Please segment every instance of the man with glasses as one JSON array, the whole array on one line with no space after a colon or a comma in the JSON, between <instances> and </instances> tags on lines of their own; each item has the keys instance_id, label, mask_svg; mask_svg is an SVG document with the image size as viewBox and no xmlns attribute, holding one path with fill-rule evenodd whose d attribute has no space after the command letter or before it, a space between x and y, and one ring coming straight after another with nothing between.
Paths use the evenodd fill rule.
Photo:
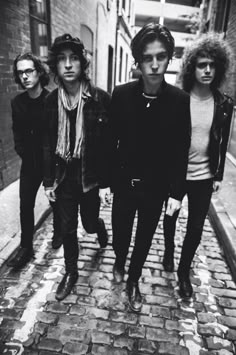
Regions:
<instances>
[{"instance_id":1,"label":"man with glasses","mask_svg":"<svg viewBox=\"0 0 236 355\"><path fill-rule=\"evenodd\" d=\"M14 98L11 103L12 108L13 130L15 149L17 153L22 159L20 174L20 208L21 238L20 247L15 256L8 262L8 266L17 268L22 267L28 262L33 255L34 214L34 208L36 195L43 178L43 150L42 146L44 100L48 92L45 88L49 81L49 76L44 65L39 58L29 52L16 56L13 65L13 71L15 82L21 86L25 91ZM54 234L53 245L59 247L61 244L58 228L58 223L55 208L53 205L54 215Z\"/></svg>"},{"instance_id":2,"label":"man with glasses","mask_svg":"<svg viewBox=\"0 0 236 355\"><path fill-rule=\"evenodd\" d=\"M209 208L212 192L219 190L223 176L228 141L230 129L233 106L232 99L226 95L221 93L219 89L225 80L231 65L231 53L228 43L218 34L208 34L203 36L185 49L180 76L180 80L184 90L190 94L191 130L191 144L189 152L187 172L187 176L184 189L184 193L182 197L186 194L188 198L188 215L187 228L177 272L179 281L179 293L182 298L189 298L193 295L193 290L190 279L190 270L193 259L200 242L205 219ZM163 263L164 269L169 272L174 271L174 241L176 222L178 215L178 211L172 216L166 214L164 218L164 226L165 248Z\"/></svg>"},{"instance_id":3,"label":"man with glasses","mask_svg":"<svg viewBox=\"0 0 236 355\"><path fill-rule=\"evenodd\" d=\"M122 281L125 273L125 264L129 249L135 215L138 211L136 234L128 272L127 291L130 308L137 312L141 310L142 302L138 282L142 274L142 269L148 254L157 225L161 214L163 203L170 191L168 207L171 214L179 208L182 194L182 186L185 179L189 141L189 124L190 120L189 103L189 95L178 88L166 83L164 76L174 51L174 40L170 32L166 27L153 23L145 25L136 35L131 43L133 57L141 72L141 79L116 87L112 95L111 114L111 127L113 143L112 153L113 171L113 185L114 195L112 212L113 246L116 255L116 259L113 270L114 279L117 283Z\"/></svg>"},{"instance_id":4,"label":"man with glasses","mask_svg":"<svg viewBox=\"0 0 236 355\"><path fill-rule=\"evenodd\" d=\"M83 226L88 233L97 233L100 247L105 249L108 239L104 221L99 216L100 202L105 203L109 193L109 165L108 155L109 151L108 142L108 113L110 102L110 96L102 90L94 86L88 78L87 69L89 64L83 43L78 38L74 38L69 34L64 34L55 39L50 51L48 63L58 83L58 88L47 96L45 108L45 133L44 156L45 166L44 183L46 195L50 201L57 201L61 222L65 264L65 274L58 286L55 299L62 300L70 293L78 278L78 263L79 249L77 236L78 216L78 210L80 207L80 214Z\"/></svg>"}]
</instances>

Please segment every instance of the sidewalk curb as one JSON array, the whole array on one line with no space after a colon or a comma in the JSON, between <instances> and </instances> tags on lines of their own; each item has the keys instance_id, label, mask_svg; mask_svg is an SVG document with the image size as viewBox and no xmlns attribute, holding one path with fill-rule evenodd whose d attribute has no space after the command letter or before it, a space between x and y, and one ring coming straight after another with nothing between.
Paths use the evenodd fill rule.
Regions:
<instances>
[{"instance_id":1,"label":"sidewalk curb","mask_svg":"<svg viewBox=\"0 0 236 355\"><path fill-rule=\"evenodd\" d=\"M236 237L235 239L236 234L236 230L233 224L230 219L228 214L221 201L216 197L212 197L212 199L209 210L209 216L211 223L213 227L216 232L216 235L219 241L223 248L225 255L225 257L232 273L233 278L236 282Z\"/></svg>"},{"instance_id":2,"label":"sidewalk curb","mask_svg":"<svg viewBox=\"0 0 236 355\"><path fill-rule=\"evenodd\" d=\"M15 254L17 250L20 245L20 236L21 232L20 231L15 234L14 238L11 238L11 239L7 245L0 254L0 267L2 267L7 261L10 258ZM50 205L38 215L38 219L36 216L36 221L34 231L34 233L39 229L42 224L49 215L51 213L52 209Z\"/></svg>"}]
</instances>

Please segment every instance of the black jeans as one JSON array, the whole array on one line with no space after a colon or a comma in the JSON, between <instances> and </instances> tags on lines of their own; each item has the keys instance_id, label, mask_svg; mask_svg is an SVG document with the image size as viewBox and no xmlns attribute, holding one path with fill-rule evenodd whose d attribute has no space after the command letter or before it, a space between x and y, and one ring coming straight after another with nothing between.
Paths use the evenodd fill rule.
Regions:
<instances>
[{"instance_id":1,"label":"black jeans","mask_svg":"<svg viewBox=\"0 0 236 355\"><path fill-rule=\"evenodd\" d=\"M178 273L188 273L193 259L196 251L200 243L205 219L207 215L209 207L213 189L213 179L208 179L204 180L199 180L195 181L187 180L186 183L185 194L187 194L188 200L188 217L186 234L184 240L182 248L181 257L178 269ZM178 211L172 216L165 215L163 224L164 230L165 248L172 250L174 247L174 240L176 225L176 221L180 212Z\"/></svg>"},{"instance_id":2,"label":"black jeans","mask_svg":"<svg viewBox=\"0 0 236 355\"><path fill-rule=\"evenodd\" d=\"M57 206L60 219L60 228L63 241L65 264L66 272L70 273L77 272L77 264L79 253L79 249L77 237L78 217L78 211L80 205L80 213L82 224L87 233L96 233L98 228L98 221L100 205L99 190L95 188L86 193L83 193L81 185L76 182L78 181L66 178L57 189Z\"/></svg>"},{"instance_id":3,"label":"black jeans","mask_svg":"<svg viewBox=\"0 0 236 355\"><path fill-rule=\"evenodd\" d=\"M32 172L25 171L21 168L20 177L20 212L21 234L21 247L28 248L33 248L34 220L34 209L36 196L42 181L43 176L42 175L42 171L34 172L32 169Z\"/></svg>"},{"instance_id":4,"label":"black jeans","mask_svg":"<svg viewBox=\"0 0 236 355\"><path fill-rule=\"evenodd\" d=\"M113 245L117 263L123 266L129 251L135 214L138 211L138 216L135 240L129 268L129 278L133 281L138 281L142 273L142 269L147 257L152 242L153 236L157 227L162 210L163 203L166 197L166 192L164 187L161 191L147 191L134 187L128 190L120 191L114 193L112 212Z\"/></svg>"}]
</instances>

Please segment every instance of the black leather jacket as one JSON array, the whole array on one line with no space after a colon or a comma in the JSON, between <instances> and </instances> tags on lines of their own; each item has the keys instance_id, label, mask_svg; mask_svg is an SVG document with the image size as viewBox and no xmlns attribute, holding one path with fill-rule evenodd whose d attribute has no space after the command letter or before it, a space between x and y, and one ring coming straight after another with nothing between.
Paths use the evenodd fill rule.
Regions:
<instances>
[{"instance_id":1,"label":"black leather jacket","mask_svg":"<svg viewBox=\"0 0 236 355\"><path fill-rule=\"evenodd\" d=\"M217 91L214 94L214 98L215 102L214 107L214 114L213 121L210 133L210 142L209 147L210 165L211 171L216 181L222 181L223 177L225 162L230 130L232 116L233 106L233 100L228 96Z\"/></svg>"}]
</instances>

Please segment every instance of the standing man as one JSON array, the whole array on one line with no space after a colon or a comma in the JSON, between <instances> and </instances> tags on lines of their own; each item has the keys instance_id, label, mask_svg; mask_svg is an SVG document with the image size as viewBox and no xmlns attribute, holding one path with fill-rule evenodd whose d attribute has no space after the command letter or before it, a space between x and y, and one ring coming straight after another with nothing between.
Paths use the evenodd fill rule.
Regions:
<instances>
[{"instance_id":1,"label":"standing man","mask_svg":"<svg viewBox=\"0 0 236 355\"><path fill-rule=\"evenodd\" d=\"M80 206L80 214L83 226L88 233L97 233L100 245L103 249L107 244L107 234L104 222L99 216L100 200L103 204L110 193L109 184L108 155L109 151L108 144L107 128L110 97L107 93L93 86L89 80L86 73L88 65L83 44L78 38L74 38L69 34L64 34L55 39L51 49L48 62L58 84L58 88L47 97L45 115L45 170L44 183L46 195L50 201L57 201L60 218L63 241L65 264L65 274L56 291L56 299L63 300L71 291L78 278L77 264L79 251L77 237L78 215L78 206Z\"/></svg>"},{"instance_id":2,"label":"standing man","mask_svg":"<svg viewBox=\"0 0 236 355\"><path fill-rule=\"evenodd\" d=\"M209 208L212 192L219 190L223 175L233 107L232 99L218 91L224 81L230 65L231 52L226 41L216 34L209 34L202 37L185 50L181 74L182 84L184 90L190 94L191 128L191 143L188 160L187 176L184 191L188 198L188 214L187 229L182 248L181 256L178 268L179 290L180 296L188 298L192 296L193 290L190 280L190 267L196 251L200 243L205 219ZM178 211L172 216L165 215L164 222L165 251L163 262L164 270L172 272L174 269L174 238Z\"/></svg>"},{"instance_id":3,"label":"standing man","mask_svg":"<svg viewBox=\"0 0 236 355\"><path fill-rule=\"evenodd\" d=\"M30 259L33 255L34 214L34 210L36 195L43 178L43 144L42 140L43 130L43 117L44 101L48 92L44 87L49 83L49 77L41 60L28 51L27 53L18 55L14 61L13 66L13 70L15 82L21 86L25 91L14 98L11 103L13 124L13 130L15 149L22 160L20 175L20 211L21 233L21 240L20 247L13 259L8 262L8 266L19 268L24 266ZM59 237L57 216L54 210L54 233L53 242L58 248L61 244Z\"/></svg>"},{"instance_id":4,"label":"standing man","mask_svg":"<svg viewBox=\"0 0 236 355\"><path fill-rule=\"evenodd\" d=\"M135 241L128 272L127 291L130 306L133 311L141 311L142 301L138 283L142 273L142 269L149 251L154 233L158 224L164 201L170 192L168 207L170 214L179 209L183 186L185 180L189 142L189 123L190 119L189 104L189 95L183 91L165 82L164 75L173 54L174 46L174 39L167 28L159 24L149 23L142 28L133 39L131 45L132 53L135 61L142 74L140 80L125 84L115 88L112 98L111 115L111 126L113 141L113 181L112 185L114 193L112 216L113 243L116 259L113 270L115 282L121 282L124 276L126 259L129 249L135 213L138 212L138 218Z\"/></svg>"}]
</instances>

